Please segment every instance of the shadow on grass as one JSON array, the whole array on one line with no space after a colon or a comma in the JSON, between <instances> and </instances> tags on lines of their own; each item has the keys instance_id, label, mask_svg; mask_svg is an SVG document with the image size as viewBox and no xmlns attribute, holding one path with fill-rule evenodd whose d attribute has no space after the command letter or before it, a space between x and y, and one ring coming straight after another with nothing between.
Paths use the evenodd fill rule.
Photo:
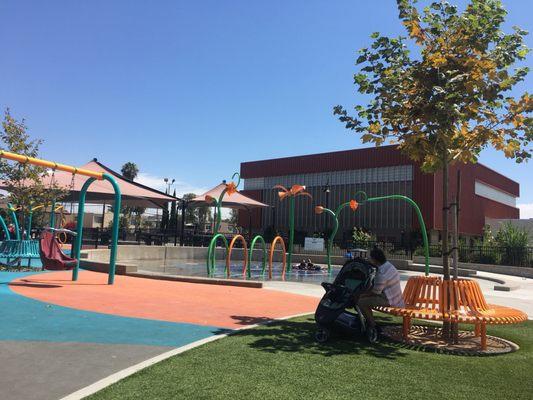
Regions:
<instances>
[{"instance_id":1,"label":"shadow on grass","mask_svg":"<svg viewBox=\"0 0 533 400\"><path fill-rule=\"evenodd\" d=\"M364 336L353 336L337 332L332 333L330 340L324 344L320 344L315 340L316 324L311 316L290 320L275 321L252 329L240 330L231 336L245 338L249 347L263 352L274 353L283 352L322 355L326 357L340 355L369 355L385 359L395 359L406 356L406 353L393 344L383 341L373 345L369 344ZM264 323L272 319L262 317L232 316L235 320L256 323L260 320ZM379 318L379 323L383 325L393 323L389 317Z\"/></svg>"}]
</instances>

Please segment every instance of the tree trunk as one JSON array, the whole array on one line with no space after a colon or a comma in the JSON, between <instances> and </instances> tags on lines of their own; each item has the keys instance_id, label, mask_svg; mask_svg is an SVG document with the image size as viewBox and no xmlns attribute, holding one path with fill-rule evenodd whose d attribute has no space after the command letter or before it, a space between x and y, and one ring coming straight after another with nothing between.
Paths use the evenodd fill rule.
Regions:
<instances>
[{"instance_id":1,"label":"tree trunk","mask_svg":"<svg viewBox=\"0 0 533 400\"><path fill-rule=\"evenodd\" d=\"M450 280L449 256L448 251L449 251L448 240L448 227L449 205L448 201L449 171L449 166L447 158L447 154L445 154L443 159L442 178L442 219L442 246L443 268L443 276L444 280ZM444 320L442 333L444 339L450 339L450 323ZM446 312L449 310L441 310Z\"/></svg>"},{"instance_id":2,"label":"tree trunk","mask_svg":"<svg viewBox=\"0 0 533 400\"><path fill-rule=\"evenodd\" d=\"M443 178L442 195L442 248L443 266L443 270L444 280L449 280L450 276L448 247L448 218L449 214L448 193L448 188L449 184L448 179L449 165L446 157L444 160L442 171Z\"/></svg>"}]
</instances>

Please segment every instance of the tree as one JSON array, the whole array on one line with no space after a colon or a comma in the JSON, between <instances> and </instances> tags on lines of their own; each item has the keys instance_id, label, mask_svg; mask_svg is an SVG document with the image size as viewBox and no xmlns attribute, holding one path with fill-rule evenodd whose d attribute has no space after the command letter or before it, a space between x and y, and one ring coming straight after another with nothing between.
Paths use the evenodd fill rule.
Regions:
<instances>
[{"instance_id":1,"label":"tree","mask_svg":"<svg viewBox=\"0 0 533 400\"><path fill-rule=\"evenodd\" d=\"M208 223L212 220L211 210L208 205L203 205L199 207L188 207L185 214L185 223L190 224L199 225L203 226ZM193 193L188 193L183 195L183 201L188 202L198 196Z\"/></svg>"},{"instance_id":2,"label":"tree","mask_svg":"<svg viewBox=\"0 0 533 400\"><path fill-rule=\"evenodd\" d=\"M123 215L121 221L124 220L124 224L120 223L125 227L128 228L131 222L132 216L134 216L134 224L137 230L139 229L141 221L141 215L145 212L145 208L141 207L123 206L121 211ZM133 182L137 177L139 172L138 166L133 162L127 162L121 166L121 173L123 177Z\"/></svg>"},{"instance_id":3,"label":"tree","mask_svg":"<svg viewBox=\"0 0 533 400\"><path fill-rule=\"evenodd\" d=\"M229 216L227 220L231 225L236 226L238 225L239 214L239 210L237 209L230 209Z\"/></svg>"},{"instance_id":4,"label":"tree","mask_svg":"<svg viewBox=\"0 0 533 400\"><path fill-rule=\"evenodd\" d=\"M134 181L137 177L139 172L139 168L138 167L135 163L131 162L127 162L122 166L121 170L121 174L127 179L131 181Z\"/></svg>"},{"instance_id":5,"label":"tree","mask_svg":"<svg viewBox=\"0 0 533 400\"><path fill-rule=\"evenodd\" d=\"M19 218L28 213L31 208L40 205L50 206L53 200L58 201L66 195L66 191L58 186L53 180L50 185L45 187L43 180L49 173L45 168L29 164L15 163L0 160L0 177L9 193L8 201L17 207L21 207ZM23 118L21 121L16 120L11 114L9 109L6 108L2 125L2 130L0 133L1 149L31 157L39 157L39 148L43 140L32 139L27 132L27 127ZM38 220L39 214L34 216L34 220Z\"/></svg>"},{"instance_id":6,"label":"tree","mask_svg":"<svg viewBox=\"0 0 533 400\"><path fill-rule=\"evenodd\" d=\"M175 230L177 225L177 205L176 201L172 201L171 203L170 210L169 223L169 227L171 230ZM176 191L174 188L173 197L176 197Z\"/></svg>"},{"instance_id":7,"label":"tree","mask_svg":"<svg viewBox=\"0 0 533 400\"><path fill-rule=\"evenodd\" d=\"M399 15L408 33L408 37L388 38L376 32L371 35L373 42L370 48L361 48L357 62L361 69L353 78L359 92L370 97L369 104L355 106L355 115L351 115L341 106L334 107L334 112L348 129L361 133L363 143L371 142L378 146L389 140L398 144L400 149L412 159L420 163L425 172L433 173L440 170L443 176L443 191L442 238L444 279L450 279L448 258L448 171L450 164L459 162L468 163L476 162L480 151L489 146L504 152L505 156L520 162L528 160L531 156L530 144L533 138L532 117L533 102L529 94L525 93L519 97L513 97L508 93L518 83L523 81L529 70L524 66L511 71L511 66L516 62L524 59L529 51L522 38L528 33L515 27L513 33L505 34L500 30L507 14L500 0L472 0L461 14L457 7L445 2L433 2L420 13L415 6L416 0L397 0ZM418 51L414 54L405 46L408 42Z\"/></svg>"},{"instance_id":8,"label":"tree","mask_svg":"<svg viewBox=\"0 0 533 400\"><path fill-rule=\"evenodd\" d=\"M196 222L196 217L195 213L196 209L191 207L187 207L185 214L185 223L188 224L195 224ZM190 201L196 197L197 197L196 194L192 193L187 193L183 195L182 200L186 203L190 202Z\"/></svg>"}]
</instances>

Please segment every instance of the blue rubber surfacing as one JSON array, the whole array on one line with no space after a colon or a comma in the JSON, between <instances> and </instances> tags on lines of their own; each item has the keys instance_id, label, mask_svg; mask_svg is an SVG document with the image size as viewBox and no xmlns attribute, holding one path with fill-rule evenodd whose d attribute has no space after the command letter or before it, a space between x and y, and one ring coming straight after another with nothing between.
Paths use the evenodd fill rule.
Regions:
<instances>
[{"instance_id":1,"label":"blue rubber surfacing","mask_svg":"<svg viewBox=\"0 0 533 400\"><path fill-rule=\"evenodd\" d=\"M92 343L145 345L178 347L218 334L230 332L228 329L184 323L180 323L116 316L58 306L25 297L13 292L9 286L9 282L19 278L35 274L35 272L0 272L0 304L2 316L2 321L0 331L0 340L63 342L77 342Z\"/></svg>"}]
</instances>

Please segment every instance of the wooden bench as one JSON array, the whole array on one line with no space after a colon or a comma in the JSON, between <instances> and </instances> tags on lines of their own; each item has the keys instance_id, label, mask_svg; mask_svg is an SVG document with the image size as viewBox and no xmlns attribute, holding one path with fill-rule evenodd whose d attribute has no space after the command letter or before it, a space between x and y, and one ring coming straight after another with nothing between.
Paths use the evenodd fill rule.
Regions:
<instances>
[{"instance_id":1,"label":"wooden bench","mask_svg":"<svg viewBox=\"0 0 533 400\"><path fill-rule=\"evenodd\" d=\"M462 279L445 281L439 277L418 276L409 278L403 293L405 307L375 307L377 311L403 317L403 339L408 340L412 319L420 319L475 324L475 336L480 336L481 347L484 351L487 345L486 338L486 324L509 324L522 322L527 320L527 314L519 310L502 306L487 304L478 283L474 280Z\"/></svg>"}]
</instances>

